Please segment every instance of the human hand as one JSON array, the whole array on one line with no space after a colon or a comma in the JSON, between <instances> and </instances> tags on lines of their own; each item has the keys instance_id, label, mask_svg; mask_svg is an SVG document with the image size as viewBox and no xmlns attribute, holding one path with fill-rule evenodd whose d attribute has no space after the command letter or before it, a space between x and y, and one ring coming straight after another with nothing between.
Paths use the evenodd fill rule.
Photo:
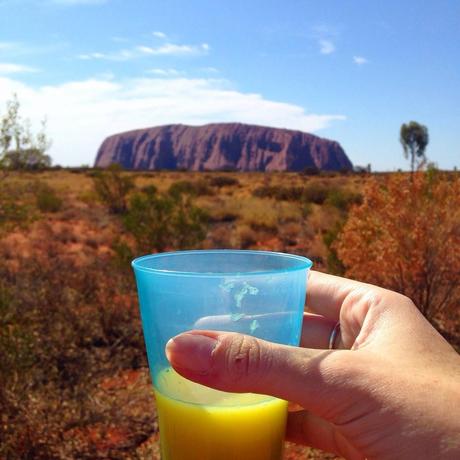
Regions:
<instances>
[{"instance_id":1,"label":"human hand","mask_svg":"<svg viewBox=\"0 0 460 460\"><path fill-rule=\"evenodd\" d=\"M167 356L175 370L188 379L224 391L268 394L299 404L303 410L288 414L287 439L339 454L349 459L460 459L460 357L423 317L411 301L402 295L374 286L312 271L309 277L307 293L308 312L304 315L301 348L279 345L240 334L210 331L191 331L180 335L169 341L166 347ZM328 350L329 336L337 321L341 324L337 350Z\"/></svg>"}]
</instances>

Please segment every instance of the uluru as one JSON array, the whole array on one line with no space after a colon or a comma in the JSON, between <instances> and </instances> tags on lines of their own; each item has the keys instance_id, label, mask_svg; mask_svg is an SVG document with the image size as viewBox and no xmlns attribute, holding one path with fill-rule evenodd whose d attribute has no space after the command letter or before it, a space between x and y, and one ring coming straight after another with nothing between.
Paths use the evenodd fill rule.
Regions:
<instances>
[{"instance_id":1,"label":"uluru","mask_svg":"<svg viewBox=\"0 0 460 460\"><path fill-rule=\"evenodd\" d=\"M130 131L111 135L104 140L98 151L95 163L95 167L106 167L116 162L126 169L141 170L175 169L197 171L214 170L263 171L302 171L308 168L333 171L353 169L353 165L338 142L326 139L300 131L237 123L216 123L200 126L193 126L174 124Z\"/></svg>"}]
</instances>

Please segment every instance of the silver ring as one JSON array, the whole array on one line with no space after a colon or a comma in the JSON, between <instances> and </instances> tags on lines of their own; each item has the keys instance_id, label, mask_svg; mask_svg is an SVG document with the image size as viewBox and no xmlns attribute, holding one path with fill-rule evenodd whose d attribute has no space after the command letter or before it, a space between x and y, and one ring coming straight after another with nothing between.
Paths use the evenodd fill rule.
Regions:
<instances>
[{"instance_id":1,"label":"silver ring","mask_svg":"<svg viewBox=\"0 0 460 460\"><path fill-rule=\"evenodd\" d=\"M336 342L338 337L340 333L340 322L338 321L335 325L330 334L328 348L331 350L335 349Z\"/></svg>"}]
</instances>

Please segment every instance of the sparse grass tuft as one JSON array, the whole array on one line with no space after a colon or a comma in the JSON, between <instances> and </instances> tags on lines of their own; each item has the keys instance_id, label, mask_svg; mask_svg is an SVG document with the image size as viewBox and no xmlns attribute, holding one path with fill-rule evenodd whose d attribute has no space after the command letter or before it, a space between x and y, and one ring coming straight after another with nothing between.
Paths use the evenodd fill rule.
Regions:
<instances>
[{"instance_id":1,"label":"sparse grass tuft","mask_svg":"<svg viewBox=\"0 0 460 460\"><path fill-rule=\"evenodd\" d=\"M56 213L62 209L63 202L62 198L57 195L54 189L45 183L38 183L37 186L36 198L36 202L38 209L42 212Z\"/></svg>"}]
</instances>

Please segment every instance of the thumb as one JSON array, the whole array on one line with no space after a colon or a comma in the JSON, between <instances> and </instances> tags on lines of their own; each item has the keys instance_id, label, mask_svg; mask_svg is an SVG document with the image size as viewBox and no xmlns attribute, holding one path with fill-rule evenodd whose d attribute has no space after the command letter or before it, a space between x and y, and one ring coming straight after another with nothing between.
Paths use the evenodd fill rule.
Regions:
<instances>
[{"instance_id":1,"label":"thumb","mask_svg":"<svg viewBox=\"0 0 460 460\"><path fill-rule=\"evenodd\" d=\"M337 410L337 398L339 394L349 390L353 380L353 359L346 359L344 364L343 353L356 354L348 351L317 350L287 346L273 343L242 334L211 331L189 331L173 338L166 344L166 355L174 369L183 376L193 381L219 390L233 392L248 392L266 394L297 403L312 412L329 420L335 418L332 410Z\"/></svg>"}]
</instances>

